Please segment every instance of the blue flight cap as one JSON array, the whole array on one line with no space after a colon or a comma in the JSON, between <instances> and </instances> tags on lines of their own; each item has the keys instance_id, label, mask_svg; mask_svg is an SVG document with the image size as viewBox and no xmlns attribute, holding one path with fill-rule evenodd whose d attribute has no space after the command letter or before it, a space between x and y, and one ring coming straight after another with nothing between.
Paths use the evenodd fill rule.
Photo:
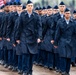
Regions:
<instances>
[{"instance_id":1,"label":"blue flight cap","mask_svg":"<svg viewBox=\"0 0 76 75\"><path fill-rule=\"evenodd\" d=\"M35 10L39 10L38 6L37 8L36 6Z\"/></svg>"},{"instance_id":2,"label":"blue flight cap","mask_svg":"<svg viewBox=\"0 0 76 75\"><path fill-rule=\"evenodd\" d=\"M10 5L9 4L8 1L5 5L6 6Z\"/></svg>"},{"instance_id":3,"label":"blue flight cap","mask_svg":"<svg viewBox=\"0 0 76 75\"><path fill-rule=\"evenodd\" d=\"M21 3L19 2L17 2L17 5L21 5Z\"/></svg>"},{"instance_id":4,"label":"blue flight cap","mask_svg":"<svg viewBox=\"0 0 76 75\"><path fill-rule=\"evenodd\" d=\"M41 6L40 8L39 6L39 10L42 10Z\"/></svg>"},{"instance_id":5,"label":"blue flight cap","mask_svg":"<svg viewBox=\"0 0 76 75\"><path fill-rule=\"evenodd\" d=\"M12 5L12 2L9 2L9 5Z\"/></svg>"},{"instance_id":6,"label":"blue flight cap","mask_svg":"<svg viewBox=\"0 0 76 75\"><path fill-rule=\"evenodd\" d=\"M45 10L46 8L47 7L43 6L42 10Z\"/></svg>"},{"instance_id":7,"label":"blue flight cap","mask_svg":"<svg viewBox=\"0 0 76 75\"><path fill-rule=\"evenodd\" d=\"M32 1L28 0L27 3L28 4L34 3Z\"/></svg>"},{"instance_id":8,"label":"blue flight cap","mask_svg":"<svg viewBox=\"0 0 76 75\"><path fill-rule=\"evenodd\" d=\"M16 2L12 2L12 5L17 5L17 3Z\"/></svg>"},{"instance_id":9,"label":"blue flight cap","mask_svg":"<svg viewBox=\"0 0 76 75\"><path fill-rule=\"evenodd\" d=\"M5 6L4 5L0 7L0 9L3 9Z\"/></svg>"},{"instance_id":10,"label":"blue flight cap","mask_svg":"<svg viewBox=\"0 0 76 75\"><path fill-rule=\"evenodd\" d=\"M23 5L22 9L26 9L26 7L27 6Z\"/></svg>"},{"instance_id":11,"label":"blue flight cap","mask_svg":"<svg viewBox=\"0 0 76 75\"><path fill-rule=\"evenodd\" d=\"M67 7L64 12L69 12L70 11Z\"/></svg>"},{"instance_id":12,"label":"blue flight cap","mask_svg":"<svg viewBox=\"0 0 76 75\"><path fill-rule=\"evenodd\" d=\"M76 14L76 10L75 11L74 9L73 14Z\"/></svg>"},{"instance_id":13,"label":"blue flight cap","mask_svg":"<svg viewBox=\"0 0 76 75\"><path fill-rule=\"evenodd\" d=\"M59 9L57 5L55 5L53 9Z\"/></svg>"},{"instance_id":14,"label":"blue flight cap","mask_svg":"<svg viewBox=\"0 0 76 75\"><path fill-rule=\"evenodd\" d=\"M47 6L47 9L51 9L52 7L51 6Z\"/></svg>"},{"instance_id":15,"label":"blue flight cap","mask_svg":"<svg viewBox=\"0 0 76 75\"><path fill-rule=\"evenodd\" d=\"M65 4L62 0L59 5L65 5Z\"/></svg>"}]
</instances>

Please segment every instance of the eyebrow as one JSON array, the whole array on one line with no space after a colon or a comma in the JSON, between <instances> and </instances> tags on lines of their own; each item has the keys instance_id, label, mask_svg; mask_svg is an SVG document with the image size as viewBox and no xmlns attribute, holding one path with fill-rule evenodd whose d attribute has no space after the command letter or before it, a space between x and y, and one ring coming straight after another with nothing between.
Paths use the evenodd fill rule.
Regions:
<instances>
[{"instance_id":1,"label":"eyebrow","mask_svg":"<svg viewBox=\"0 0 76 75\"><path fill-rule=\"evenodd\" d=\"M69 14L71 13L67 13L65 14Z\"/></svg>"}]
</instances>

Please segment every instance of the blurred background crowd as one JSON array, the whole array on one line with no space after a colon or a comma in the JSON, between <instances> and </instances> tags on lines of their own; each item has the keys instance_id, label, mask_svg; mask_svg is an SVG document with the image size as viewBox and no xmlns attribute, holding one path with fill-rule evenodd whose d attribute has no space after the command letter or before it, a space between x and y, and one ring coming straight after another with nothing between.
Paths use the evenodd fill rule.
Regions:
<instances>
[{"instance_id":1,"label":"blurred background crowd","mask_svg":"<svg viewBox=\"0 0 76 75\"><path fill-rule=\"evenodd\" d=\"M39 5L44 6L49 5L53 6L57 4L57 5L62 1L64 1L66 5L70 7L74 7L75 9L76 5L76 0L31 0L37 5ZM18 2L19 1L23 2L21 3L26 3L27 0L0 0L0 1L4 1L5 3L11 1L13 2L14 1Z\"/></svg>"},{"instance_id":2,"label":"blurred background crowd","mask_svg":"<svg viewBox=\"0 0 76 75\"><path fill-rule=\"evenodd\" d=\"M67 7L68 7L72 10L76 8L76 0L30 0L33 1L34 4L36 8L37 5L38 7L43 6L51 5L53 8L56 4L57 5L62 1L64 1ZM9 1L14 2L14 1L19 2L19 1L22 2L24 4L26 4L27 0L0 0L0 6L1 6L7 2L11 2Z\"/></svg>"},{"instance_id":3,"label":"blurred background crowd","mask_svg":"<svg viewBox=\"0 0 76 75\"><path fill-rule=\"evenodd\" d=\"M36 4L34 5L43 6L52 5L50 6L58 5L61 1L65 2L65 3L68 7L75 8L76 8L76 0L31 0ZM25 3L27 0L20 0Z\"/></svg>"}]
</instances>

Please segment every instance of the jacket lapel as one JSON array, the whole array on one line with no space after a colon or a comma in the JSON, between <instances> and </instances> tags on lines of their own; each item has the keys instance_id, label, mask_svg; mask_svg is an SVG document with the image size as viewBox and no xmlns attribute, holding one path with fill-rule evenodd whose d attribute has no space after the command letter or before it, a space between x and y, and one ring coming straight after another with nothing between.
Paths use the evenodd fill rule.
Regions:
<instances>
[{"instance_id":1,"label":"jacket lapel","mask_svg":"<svg viewBox=\"0 0 76 75\"><path fill-rule=\"evenodd\" d=\"M66 31L69 27L71 27L71 24L72 20L69 21L69 24L66 23L65 18L63 21L64 24L65 22L64 26Z\"/></svg>"},{"instance_id":2,"label":"jacket lapel","mask_svg":"<svg viewBox=\"0 0 76 75\"><path fill-rule=\"evenodd\" d=\"M72 19L71 21L70 19L69 24L67 24L67 29L71 27L72 23Z\"/></svg>"},{"instance_id":3,"label":"jacket lapel","mask_svg":"<svg viewBox=\"0 0 76 75\"><path fill-rule=\"evenodd\" d=\"M27 13L25 13L26 23L27 24L31 22L34 18L34 14L33 13L29 19L29 17Z\"/></svg>"}]
</instances>

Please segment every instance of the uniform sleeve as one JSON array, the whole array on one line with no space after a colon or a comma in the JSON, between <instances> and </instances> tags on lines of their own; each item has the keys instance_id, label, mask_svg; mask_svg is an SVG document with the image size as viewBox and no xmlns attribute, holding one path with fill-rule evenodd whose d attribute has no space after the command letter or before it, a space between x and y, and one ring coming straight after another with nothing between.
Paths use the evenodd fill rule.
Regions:
<instances>
[{"instance_id":1,"label":"uniform sleeve","mask_svg":"<svg viewBox=\"0 0 76 75\"><path fill-rule=\"evenodd\" d=\"M56 15L54 15L53 18L53 23L51 27L51 30L52 40L54 40L55 36L57 23L58 21Z\"/></svg>"},{"instance_id":2,"label":"uniform sleeve","mask_svg":"<svg viewBox=\"0 0 76 75\"><path fill-rule=\"evenodd\" d=\"M47 21L47 17L43 17L42 19L44 20L40 22L42 22L42 38L43 40L45 36L48 28Z\"/></svg>"},{"instance_id":3,"label":"uniform sleeve","mask_svg":"<svg viewBox=\"0 0 76 75\"><path fill-rule=\"evenodd\" d=\"M15 40L20 40L21 35L23 28L22 15L18 18L18 19L15 26L16 26L18 27L14 29L16 30L15 36Z\"/></svg>"},{"instance_id":4,"label":"uniform sleeve","mask_svg":"<svg viewBox=\"0 0 76 75\"><path fill-rule=\"evenodd\" d=\"M1 16L1 21L0 32L0 37L3 37L3 30L4 22L3 18L4 20L4 16L5 15Z\"/></svg>"},{"instance_id":5,"label":"uniform sleeve","mask_svg":"<svg viewBox=\"0 0 76 75\"><path fill-rule=\"evenodd\" d=\"M53 21L51 27L51 33L52 39L50 40L54 40L55 36L56 26L54 22L54 16L52 19Z\"/></svg>"},{"instance_id":6,"label":"uniform sleeve","mask_svg":"<svg viewBox=\"0 0 76 75\"><path fill-rule=\"evenodd\" d=\"M12 37L12 41L15 45L16 43L16 39L14 38L18 36L15 35L17 34L18 26L18 18L15 22L15 24L12 35L14 35Z\"/></svg>"},{"instance_id":7,"label":"uniform sleeve","mask_svg":"<svg viewBox=\"0 0 76 75\"><path fill-rule=\"evenodd\" d=\"M37 29L38 34L38 38L42 39L42 29L41 18L39 15L37 18L37 27L38 31Z\"/></svg>"},{"instance_id":8,"label":"uniform sleeve","mask_svg":"<svg viewBox=\"0 0 76 75\"><path fill-rule=\"evenodd\" d=\"M36 28L35 30L37 34L36 33L37 37L38 38L42 39L42 29L41 18L40 16L37 16Z\"/></svg>"},{"instance_id":9,"label":"uniform sleeve","mask_svg":"<svg viewBox=\"0 0 76 75\"><path fill-rule=\"evenodd\" d=\"M51 17L47 19L47 24L49 28L49 36L51 36L51 40L54 40L54 24L53 17Z\"/></svg>"},{"instance_id":10,"label":"uniform sleeve","mask_svg":"<svg viewBox=\"0 0 76 75\"><path fill-rule=\"evenodd\" d=\"M76 21L75 21L73 26L74 28L74 35L76 36ZM75 37L75 38L76 38L76 37Z\"/></svg>"},{"instance_id":11,"label":"uniform sleeve","mask_svg":"<svg viewBox=\"0 0 76 75\"><path fill-rule=\"evenodd\" d=\"M55 37L54 41L55 39L54 45L57 46L58 46L58 42L60 38L61 32L60 25L60 21L58 21L55 34Z\"/></svg>"},{"instance_id":12,"label":"uniform sleeve","mask_svg":"<svg viewBox=\"0 0 76 75\"><path fill-rule=\"evenodd\" d=\"M9 38L10 38L13 26L13 19L12 15L9 15L7 28L6 37Z\"/></svg>"}]
</instances>

